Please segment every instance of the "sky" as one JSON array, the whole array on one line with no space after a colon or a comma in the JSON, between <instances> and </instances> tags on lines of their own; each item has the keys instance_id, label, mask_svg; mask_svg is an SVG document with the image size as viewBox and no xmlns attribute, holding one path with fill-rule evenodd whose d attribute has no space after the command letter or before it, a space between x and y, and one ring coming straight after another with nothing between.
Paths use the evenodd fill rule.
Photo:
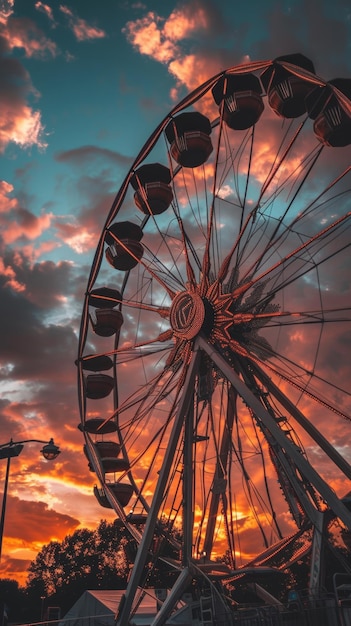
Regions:
<instances>
[{"instance_id":1,"label":"sky","mask_svg":"<svg viewBox=\"0 0 351 626\"><path fill-rule=\"evenodd\" d=\"M351 9L347 0L248 1L244 3L208 0L137 2L106 0L39 1L31 0L0 0L0 319L0 405L1 443L33 439L48 441L52 436L62 451L56 463L45 462L40 455L40 444L27 443L20 457L12 460L0 576L25 582L26 568L43 544L60 539L80 527L96 528L101 518L114 519L113 514L100 508L91 492L95 482L82 451L82 436L77 427L79 420L75 362L83 298L96 245L110 205L131 164L152 131L179 99L217 72L243 62L269 59L297 51L314 60L317 73L327 80L339 76L351 76ZM5 474L5 461L0 466L2 481Z\"/></svg>"}]
</instances>

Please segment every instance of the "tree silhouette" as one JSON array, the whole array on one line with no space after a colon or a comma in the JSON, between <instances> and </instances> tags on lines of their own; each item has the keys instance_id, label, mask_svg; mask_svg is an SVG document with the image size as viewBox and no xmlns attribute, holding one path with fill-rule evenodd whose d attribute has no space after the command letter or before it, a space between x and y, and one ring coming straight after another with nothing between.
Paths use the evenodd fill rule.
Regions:
<instances>
[{"instance_id":1,"label":"tree silhouette","mask_svg":"<svg viewBox=\"0 0 351 626\"><path fill-rule=\"evenodd\" d=\"M45 606L60 606L63 615L73 605L84 591L90 589L118 589L125 588L131 565L133 564L137 549L137 544L120 520L115 520L112 524L102 520L96 530L80 529L65 537L62 542L52 542L44 546L29 566L27 585L25 589L28 600L33 607L40 605L40 598L45 598ZM161 525L156 533L149 552L149 556L144 573L144 585L150 587L166 587L178 573L167 562L167 557L178 561L181 541L175 530L167 531L166 525ZM38 619L38 615L31 614L30 619Z\"/></svg>"},{"instance_id":2,"label":"tree silhouette","mask_svg":"<svg viewBox=\"0 0 351 626\"><path fill-rule=\"evenodd\" d=\"M23 609L25 602L25 596L24 589L19 587L18 582L14 580L5 578L0 580L0 623L4 626L8 620L12 622L20 622L24 617Z\"/></svg>"},{"instance_id":3,"label":"tree silhouette","mask_svg":"<svg viewBox=\"0 0 351 626\"><path fill-rule=\"evenodd\" d=\"M87 529L79 529L72 534L65 537L62 542L51 542L43 547L29 567L26 591L28 598L33 602L39 598L50 598L50 605L60 606L63 613L69 609L86 589L116 589L125 587L128 570L128 565L123 548L123 541L128 541L126 529L117 522L109 524L102 520L95 531Z\"/></svg>"}]
</instances>

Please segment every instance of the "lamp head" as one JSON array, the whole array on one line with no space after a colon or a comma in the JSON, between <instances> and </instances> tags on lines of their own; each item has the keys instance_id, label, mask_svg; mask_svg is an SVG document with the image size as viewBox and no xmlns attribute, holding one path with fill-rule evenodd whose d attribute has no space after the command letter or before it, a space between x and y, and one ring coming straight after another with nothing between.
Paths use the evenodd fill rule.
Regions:
<instances>
[{"instance_id":1,"label":"lamp head","mask_svg":"<svg viewBox=\"0 0 351 626\"><path fill-rule=\"evenodd\" d=\"M23 444L17 443L12 443L12 439L10 443L11 444L1 447L0 450L0 459L4 459L7 458L7 459L19 456L23 448Z\"/></svg>"},{"instance_id":2,"label":"lamp head","mask_svg":"<svg viewBox=\"0 0 351 626\"><path fill-rule=\"evenodd\" d=\"M41 452L43 456L46 460L55 460L61 452L59 449L59 447L54 444L54 440L51 438L48 444L44 445L41 451Z\"/></svg>"}]
</instances>

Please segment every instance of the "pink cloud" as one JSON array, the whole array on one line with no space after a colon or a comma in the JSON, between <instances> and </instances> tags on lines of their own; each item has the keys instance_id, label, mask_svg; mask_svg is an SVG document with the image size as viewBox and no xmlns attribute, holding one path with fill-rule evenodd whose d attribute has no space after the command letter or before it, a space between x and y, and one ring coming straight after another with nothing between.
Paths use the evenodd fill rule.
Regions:
<instances>
[{"instance_id":1,"label":"pink cloud","mask_svg":"<svg viewBox=\"0 0 351 626\"><path fill-rule=\"evenodd\" d=\"M78 254L79 254L95 248L98 234L95 228L91 229L88 225L84 226L80 224L68 223L66 219L64 223L58 225L61 240Z\"/></svg>"},{"instance_id":2,"label":"pink cloud","mask_svg":"<svg viewBox=\"0 0 351 626\"><path fill-rule=\"evenodd\" d=\"M73 11L68 7L64 5L60 5L60 11L68 17L69 21L69 25L78 41L88 40L102 38L106 37L106 34L104 30L94 26L89 25L87 21L74 15Z\"/></svg>"},{"instance_id":3,"label":"pink cloud","mask_svg":"<svg viewBox=\"0 0 351 626\"><path fill-rule=\"evenodd\" d=\"M16 221L12 221L7 224L6 230L3 235L3 239L6 244L9 244L23 237L33 240L42 235L44 231L50 227L54 216L52 213L44 213L38 217L26 209L18 209L16 213Z\"/></svg>"},{"instance_id":4,"label":"pink cloud","mask_svg":"<svg viewBox=\"0 0 351 626\"><path fill-rule=\"evenodd\" d=\"M14 292L19 293L25 291L25 285L18 281L16 277L16 274L14 270L11 266L5 264L4 259L0 257L0 276L3 276L5 279L5 285L11 288Z\"/></svg>"},{"instance_id":5,"label":"pink cloud","mask_svg":"<svg viewBox=\"0 0 351 626\"><path fill-rule=\"evenodd\" d=\"M56 57L58 52L55 42L46 37L43 33L32 20L25 18L14 18L10 16L7 20L3 33L10 50L17 48L24 49L26 57L34 57L38 58L47 56Z\"/></svg>"},{"instance_id":6,"label":"pink cloud","mask_svg":"<svg viewBox=\"0 0 351 626\"><path fill-rule=\"evenodd\" d=\"M13 192L13 186L5 181L0 181L0 227L2 234L1 240L4 248L16 242L19 247L13 253L9 264L8 250L4 250L4 258L0 257L0 275L5 278L5 284L17 292L25 291L25 281L18 276L18 271L23 269L24 264L34 264L38 258L61 245L61 242L51 238L46 241L37 240L51 228L54 222L54 214L50 212L42 212L39 216L20 206L17 198L8 196Z\"/></svg>"},{"instance_id":7,"label":"pink cloud","mask_svg":"<svg viewBox=\"0 0 351 626\"><path fill-rule=\"evenodd\" d=\"M27 148L36 144L39 148L45 148L47 145L43 139L44 128L42 124L40 111L33 110L27 103L27 98L34 93L36 95L27 72L19 61L4 54L0 59L0 70L2 78L2 82L0 94L0 152L4 151L9 143L13 142L23 148Z\"/></svg>"},{"instance_id":8,"label":"pink cloud","mask_svg":"<svg viewBox=\"0 0 351 626\"><path fill-rule=\"evenodd\" d=\"M16 208L17 208L18 202L16 198L9 198L8 195L14 190L13 185L5 181L0 181L0 213L7 213L11 211Z\"/></svg>"},{"instance_id":9,"label":"pink cloud","mask_svg":"<svg viewBox=\"0 0 351 626\"><path fill-rule=\"evenodd\" d=\"M48 242L43 242L35 246L31 245L23 246L22 249L23 254L34 261L38 259L43 255L45 255L53 250L54 250L60 246L60 244L56 242L52 241L46 241Z\"/></svg>"},{"instance_id":10,"label":"pink cloud","mask_svg":"<svg viewBox=\"0 0 351 626\"><path fill-rule=\"evenodd\" d=\"M7 20L9 16L13 13L14 1L15 0L3 0L0 10L0 23L6 23Z\"/></svg>"},{"instance_id":11,"label":"pink cloud","mask_svg":"<svg viewBox=\"0 0 351 626\"><path fill-rule=\"evenodd\" d=\"M53 11L52 13L52 8L49 6L40 1L37 1L35 5L35 8L39 11L45 14L51 22L54 22Z\"/></svg>"},{"instance_id":12,"label":"pink cloud","mask_svg":"<svg viewBox=\"0 0 351 626\"><path fill-rule=\"evenodd\" d=\"M61 12L70 17L73 17L73 13L67 6L61 5L60 4L60 8L59 6Z\"/></svg>"}]
</instances>

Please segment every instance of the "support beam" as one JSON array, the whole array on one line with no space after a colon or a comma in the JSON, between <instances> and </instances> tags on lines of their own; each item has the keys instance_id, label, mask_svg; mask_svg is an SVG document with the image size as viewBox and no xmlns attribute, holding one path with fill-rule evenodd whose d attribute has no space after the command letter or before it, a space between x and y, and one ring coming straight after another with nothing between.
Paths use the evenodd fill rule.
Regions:
<instances>
[{"instance_id":1,"label":"support beam","mask_svg":"<svg viewBox=\"0 0 351 626\"><path fill-rule=\"evenodd\" d=\"M191 572L188 568L183 569L178 578L170 593L167 597L160 610L154 620L152 621L151 626L162 626L166 621L169 615L170 615L177 603L181 598L183 594L189 586L191 582L192 578Z\"/></svg>"},{"instance_id":2,"label":"support beam","mask_svg":"<svg viewBox=\"0 0 351 626\"><path fill-rule=\"evenodd\" d=\"M193 492L194 488L193 473L194 461L193 457L194 441L194 394L190 403L189 410L185 416L184 439L183 472L183 485L182 483L183 492L183 566L186 567L190 564L193 554L193 524L194 520L193 501Z\"/></svg>"},{"instance_id":3,"label":"support beam","mask_svg":"<svg viewBox=\"0 0 351 626\"><path fill-rule=\"evenodd\" d=\"M200 357L199 351L195 349L187 373L182 394L163 462L152 503L148 516L144 531L142 540L139 546L135 561L125 594L122 598L116 620L118 626L129 626L129 618L140 578L144 569L149 548L153 537L158 514L164 497L164 492L175 455L176 449L184 423L184 419L188 413L193 396L195 380Z\"/></svg>"},{"instance_id":4,"label":"support beam","mask_svg":"<svg viewBox=\"0 0 351 626\"><path fill-rule=\"evenodd\" d=\"M307 459L303 457L298 449L286 436L276 423L274 419L261 403L235 372L233 369L212 344L205 340L203 337L199 336L196 343L212 360L215 365L221 370L223 374L233 385L243 399L251 408L271 433L277 442L287 453L292 459L300 471L315 488L332 511L343 521L347 528L351 530L351 513L335 493L312 466Z\"/></svg>"},{"instance_id":5,"label":"support beam","mask_svg":"<svg viewBox=\"0 0 351 626\"><path fill-rule=\"evenodd\" d=\"M351 466L330 443L322 434L318 428L308 420L290 399L285 396L279 388L275 385L270 377L255 363L253 363L252 367L255 374L266 387L268 390L280 403L288 412L310 436L346 476L351 480Z\"/></svg>"},{"instance_id":6,"label":"support beam","mask_svg":"<svg viewBox=\"0 0 351 626\"><path fill-rule=\"evenodd\" d=\"M224 470L227 466L229 452L231 446L234 418L236 411L236 398L237 394L234 390L232 385L229 385L228 392L226 419L221 443L220 454L217 459L213 485L212 488L209 511L203 549L206 559L211 559L211 555L213 544L213 539L221 495L218 489L213 489L217 482L223 481L224 477Z\"/></svg>"}]
</instances>

